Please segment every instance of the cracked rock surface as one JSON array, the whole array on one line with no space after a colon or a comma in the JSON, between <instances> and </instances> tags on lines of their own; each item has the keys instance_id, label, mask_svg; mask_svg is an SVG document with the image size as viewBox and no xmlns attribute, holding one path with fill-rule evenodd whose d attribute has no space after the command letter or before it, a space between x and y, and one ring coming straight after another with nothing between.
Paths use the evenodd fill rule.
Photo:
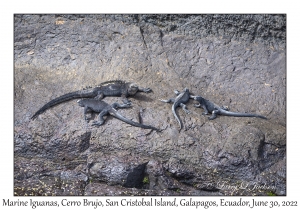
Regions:
<instances>
[{"instance_id":1,"label":"cracked rock surface","mask_svg":"<svg viewBox=\"0 0 300 210\"><path fill-rule=\"evenodd\" d=\"M14 195L204 195L286 195L286 15L130 15L14 15L14 50L15 56L14 95ZM154 91L150 93L139 93L131 99L132 107L118 110L122 115L134 121L162 128L162 132L147 130L131 126L110 116L106 118L105 124L97 128L84 121L83 108L78 106L75 100L63 103L47 110L34 120L29 119L38 109L51 100L66 93L82 89L87 86L95 86L105 81L117 79L135 82L142 87L149 87ZM162 103L159 99L175 98L174 89L181 91L186 87L195 95L200 95L217 104L230 107L230 111L254 113L266 116L269 120L220 116L211 121L202 114L203 110L192 106L196 103L191 100L186 104L192 114L186 114L180 107L176 110L184 126L181 131L171 111L171 104ZM109 103L121 102L120 98L109 97L102 99ZM91 116L97 118L97 114Z\"/></svg>"}]
</instances>

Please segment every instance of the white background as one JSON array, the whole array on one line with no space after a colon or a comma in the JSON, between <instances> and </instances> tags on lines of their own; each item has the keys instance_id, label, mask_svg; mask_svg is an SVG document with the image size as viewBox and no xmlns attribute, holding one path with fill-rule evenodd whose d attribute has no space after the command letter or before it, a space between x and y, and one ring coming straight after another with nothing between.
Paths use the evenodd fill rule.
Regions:
<instances>
[{"instance_id":1,"label":"white background","mask_svg":"<svg viewBox=\"0 0 300 210\"><path fill-rule=\"evenodd\" d=\"M64 197L13 197L13 135L14 131L13 126L13 98L14 94L13 89L13 67L14 63L13 58L13 19L15 13L105 13L115 13L119 14L126 13L198 13L209 13L213 14L236 13L242 14L247 13L282 13L287 14L287 162L287 196L283 197L255 197L256 200L268 200L287 201L298 200L298 207L288 209L294 209L299 208L300 204L299 166L300 158L299 159L300 149L299 145L300 137L300 109L299 102L300 82L299 78L300 64L300 44L299 46L300 34L299 8L297 1L253 0L248 1L236 0L232 1L220 0L205 1L195 0L184 0L180 1L172 0L150 0L146 1L138 0L125 1L120 0L116 1L112 0L86 0L82 1L74 0L52 0L48 1L26 0L13 0L9 1L1 1L0 6L0 79L0 110L1 114L0 121L0 171L0 209L20 209L20 207L3 207L3 199L18 200L29 200L30 198L36 200L56 200L60 203ZM219 204L220 197L193 197L198 200L216 200ZM68 200L78 200L82 201L83 197L67 197ZM239 200L239 197L223 197L228 200ZM35 209L55 209L55 207L49 208L39 207ZM83 208L83 206L75 209L94 209L93 207ZM104 202L109 197L98 197ZM110 200L121 200L123 197L117 197ZM250 200L254 197L243 197L243 199ZM94 201L97 197L87 197ZM173 200L173 198L165 197L166 200ZM194 206L185 209L196 209ZM126 197L130 200L134 197ZM125 209L132 209L132 207L128 207ZM153 207L162 209L164 207ZM25 209L32 209L30 206ZM73 209L73 207L63 209Z\"/></svg>"}]
</instances>

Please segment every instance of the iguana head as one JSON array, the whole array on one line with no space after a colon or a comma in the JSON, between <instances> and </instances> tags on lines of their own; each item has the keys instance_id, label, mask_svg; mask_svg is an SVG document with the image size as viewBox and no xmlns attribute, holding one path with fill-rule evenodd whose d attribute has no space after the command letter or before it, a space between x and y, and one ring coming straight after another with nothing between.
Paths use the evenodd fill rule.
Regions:
<instances>
[{"instance_id":1,"label":"iguana head","mask_svg":"<svg viewBox=\"0 0 300 210\"><path fill-rule=\"evenodd\" d=\"M188 88L184 88L185 93L186 92L189 92L189 89Z\"/></svg>"},{"instance_id":2,"label":"iguana head","mask_svg":"<svg viewBox=\"0 0 300 210\"><path fill-rule=\"evenodd\" d=\"M129 84L129 86L128 91L127 91L129 95L135 95L138 91L138 85L134 83L133 83Z\"/></svg>"}]
</instances>

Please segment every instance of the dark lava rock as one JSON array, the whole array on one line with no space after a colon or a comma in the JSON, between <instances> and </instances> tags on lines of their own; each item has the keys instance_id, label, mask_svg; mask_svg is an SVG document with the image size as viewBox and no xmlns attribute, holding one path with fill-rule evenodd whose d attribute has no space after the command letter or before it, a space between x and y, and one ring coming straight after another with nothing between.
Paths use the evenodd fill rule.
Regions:
<instances>
[{"instance_id":1,"label":"dark lava rock","mask_svg":"<svg viewBox=\"0 0 300 210\"><path fill-rule=\"evenodd\" d=\"M15 58L14 91L14 191L15 195L178 195L286 195L286 15L174 15L129 15L61 15L14 15L14 52ZM98 128L84 121L82 107L78 106L75 100L61 104L49 109L34 120L29 119L39 108L49 101L63 94L114 79L120 79L137 82L140 86L152 88L152 93L139 93L132 99L132 108L119 110L121 114L134 121L140 121L161 128L163 132L159 132L133 127L110 116L106 118L106 123ZM178 107L177 112L185 128L178 131L178 124L171 111L171 105L160 102L159 99L166 99L175 97L173 89L182 90L187 86L193 94L200 95L218 104L229 106L231 111L257 113L266 116L268 120L252 118L240 118L221 116L211 122L201 114L202 110L193 106L193 101L188 102L189 116ZM103 98L108 103L121 102L120 98Z\"/></svg>"}]
</instances>

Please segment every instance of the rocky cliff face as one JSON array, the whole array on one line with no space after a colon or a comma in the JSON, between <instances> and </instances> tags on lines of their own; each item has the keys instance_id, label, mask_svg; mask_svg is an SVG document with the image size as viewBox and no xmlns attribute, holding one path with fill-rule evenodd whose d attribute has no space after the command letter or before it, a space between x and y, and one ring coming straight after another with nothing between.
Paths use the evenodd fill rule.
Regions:
<instances>
[{"instance_id":1,"label":"rocky cliff face","mask_svg":"<svg viewBox=\"0 0 300 210\"><path fill-rule=\"evenodd\" d=\"M285 43L286 15L14 15L15 27L14 47L15 57L14 88L15 92L14 145L14 195L249 195L286 194L286 54ZM109 116L105 124L98 128L86 123L83 117L83 110L74 100L49 109L35 120L29 119L40 107L55 97L112 79L118 79L137 82L140 86L152 88L153 92L148 94L140 93L131 99L133 108L119 110L123 115L138 122L140 109L143 123L154 125L164 131L159 132L133 127ZM220 105L228 105L232 111L251 112L267 116L269 120L250 118L240 118L221 116L211 122L201 114L203 110L195 108L192 100L186 104L192 114L187 114L178 108L177 112L184 125L184 129L179 132L177 123L171 111L171 105L160 102L159 99L168 99L174 97L174 89L182 90L187 86L193 94L202 96ZM120 98L104 98L108 103L121 102Z\"/></svg>"}]
</instances>

